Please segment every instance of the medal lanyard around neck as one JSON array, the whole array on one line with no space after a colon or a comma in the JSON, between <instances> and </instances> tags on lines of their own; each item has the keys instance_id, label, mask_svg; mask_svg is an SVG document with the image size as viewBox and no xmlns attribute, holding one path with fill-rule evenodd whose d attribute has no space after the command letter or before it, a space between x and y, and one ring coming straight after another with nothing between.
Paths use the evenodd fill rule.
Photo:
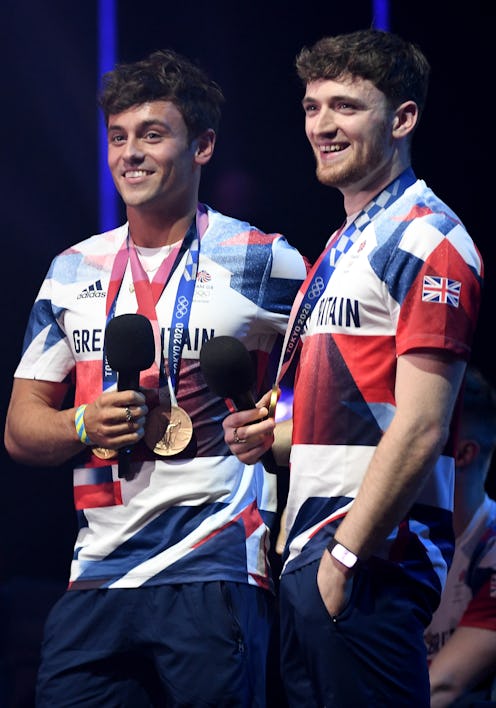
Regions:
<instances>
[{"instance_id":1,"label":"medal lanyard around neck","mask_svg":"<svg viewBox=\"0 0 496 708\"><path fill-rule=\"evenodd\" d=\"M273 390L277 387L287 370L295 353L306 323L317 301L325 289L328 282L334 271L340 257L349 250L359 235L373 219L393 204L416 179L413 169L408 168L366 205L344 231L342 227L332 236L328 244L310 271L296 296L291 312L282 348L276 379Z\"/></svg>"},{"instance_id":2,"label":"medal lanyard around neck","mask_svg":"<svg viewBox=\"0 0 496 708\"><path fill-rule=\"evenodd\" d=\"M153 374L158 392L164 383L165 377L162 342L156 311L156 305L172 275L186 252L186 263L177 289L170 330L168 354L169 370L167 381L172 404L176 405L175 397L182 349L186 339L199 259L200 240L208 224L208 217L204 205L199 205L195 219L190 226L178 252L174 251L163 261L151 283L143 267L128 234L114 261L106 302L106 316L107 324L115 314L116 303L128 261L130 262L133 281L138 307L138 313L147 316L152 325L155 343L155 361L148 371ZM117 374L107 365L105 351L103 361L103 390L107 389L117 381Z\"/></svg>"}]
</instances>

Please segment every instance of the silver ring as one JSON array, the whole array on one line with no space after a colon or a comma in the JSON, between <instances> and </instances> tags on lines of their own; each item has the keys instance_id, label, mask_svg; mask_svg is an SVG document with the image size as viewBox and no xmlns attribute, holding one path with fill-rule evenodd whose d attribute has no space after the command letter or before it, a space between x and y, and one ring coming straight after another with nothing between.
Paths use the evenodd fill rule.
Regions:
<instances>
[{"instance_id":1,"label":"silver ring","mask_svg":"<svg viewBox=\"0 0 496 708\"><path fill-rule=\"evenodd\" d=\"M131 408L127 407L125 408L126 420L127 424L134 423L134 419L130 409Z\"/></svg>"},{"instance_id":2,"label":"silver ring","mask_svg":"<svg viewBox=\"0 0 496 708\"><path fill-rule=\"evenodd\" d=\"M240 439L237 432L237 428L234 428L233 435L233 437L234 443L238 444L242 444L247 442L246 439Z\"/></svg>"}]
</instances>

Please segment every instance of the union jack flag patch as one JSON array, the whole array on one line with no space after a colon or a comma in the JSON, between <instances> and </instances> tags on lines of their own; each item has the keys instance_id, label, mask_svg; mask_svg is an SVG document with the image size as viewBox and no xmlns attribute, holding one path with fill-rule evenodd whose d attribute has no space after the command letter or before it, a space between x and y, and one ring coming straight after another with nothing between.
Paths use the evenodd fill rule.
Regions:
<instances>
[{"instance_id":1,"label":"union jack flag patch","mask_svg":"<svg viewBox=\"0 0 496 708\"><path fill-rule=\"evenodd\" d=\"M455 307L459 307L459 302L461 287L461 282L444 277L425 275L423 279L422 301L435 303L448 304Z\"/></svg>"}]
</instances>

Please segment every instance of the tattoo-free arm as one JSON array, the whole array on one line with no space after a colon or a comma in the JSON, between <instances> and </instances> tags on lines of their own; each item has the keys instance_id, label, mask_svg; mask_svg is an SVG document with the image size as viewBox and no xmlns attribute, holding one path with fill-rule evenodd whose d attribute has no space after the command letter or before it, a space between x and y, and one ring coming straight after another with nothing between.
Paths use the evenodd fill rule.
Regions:
<instances>
[{"instance_id":1,"label":"tattoo-free arm","mask_svg":"<svg viewBox=\"0 0 496 708\"><path fill-rule=\"evenodd\" d=\"M396 410L392 421L378 445L355 500L336 533L336 539L361 558L367 558L384 541L395 526L401 522L417 497L443 449L449 434L449 425L465 369L465 362L451 358L441 352L415 352L398 357L395 391ZM320 565L318 581L323 599L331 614L337 614L345 602L343 575L326 551Z\"/></svg>"},{"instance_id":2,"label":"tattoo-free arm","mask_svg":"<svg viewBox=\"0 0 496 708\"><path fill-rule=\"evenodd\" d=\"M439 652L434 656L429 669L429 673L431 685L431 708L445 708L451 705L453 701L488 677L492 675L496 678L496 631L481 628L461 626L457 628L454 633Z\"/></svg>"},{"instance_id":3,"label":"tattoo-free arm","mask_svg":"<svg viewBox=\"0 0 496 708\"><path fill-rule=\"evenodd\" d=\"M50 466L60 464L79 452L83 447L77 436L74 423L74 408L67 410L60 410L69 386L62 383L15 378L6 419L4 439L6 448L12 458L22 464L41 466L46 465Z\"/></svg>"},{"instance_id":4,"label":"tattoo-free arm","mask_svg":"<svg viewBox=\"0 0 496 708\"><path fill-rule=\"evenodd\" d=\"M18 462L34 466L55 466L63 463L85 448L77 436L74 422L75 408L62 409L68 386L62 383L16 378L14 382L6 422L4 438L6 448L12 458ZM138 442L143 436L146 415L148 410L143 392L129 391L113 391L102 393L93 401L88 401L84 415L85 429L90 440L94 445L115 449ZM130 408L132 422L126 421L126 407Z\"/></svg>"}]
</instances>

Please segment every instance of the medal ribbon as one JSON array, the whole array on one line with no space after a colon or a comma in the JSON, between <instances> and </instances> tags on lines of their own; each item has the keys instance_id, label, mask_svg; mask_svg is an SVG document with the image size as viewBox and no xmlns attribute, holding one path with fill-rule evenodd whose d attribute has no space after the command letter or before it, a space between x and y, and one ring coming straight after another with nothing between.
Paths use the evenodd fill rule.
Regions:
<instances>
[{"instance_id":1,"label":"medal ribbon","mask_svg":"<svg viewBox=\"0 0 496 708\"><path fill-rule=\"evenodd\" d=\"M359 235L373 219L393 204L416 179L413 169L408 168L364 207L353 221L343 230L346 223L332 235L326 247L311 269L296 296L290 315L287 329L285 335L274 389L284 376L295 353L306 323L316 303L333 273L340 257L349 250Z\"/></svg>"},{"instance_id":2,"label":"medal ribbon","mask_svg":"<svg viewBox=\"0 0 496 708\"><path fill-rule=\"evenodd\" d=\"M196 217L189 228L180 246L176 248L165 258L151 282L146 274L128 234L114 260L107 296L106 307L107 324L115 314L116 303L128 261L130 262L133 281L138 307L138 313L147 316L152 325L155 342L155 362L142 376L153 378L153 386L159 390L165 379L165 371L162 348L162 342L156 312L156 305L172 275L186 252L188 251L185 266L176 295L169 341L169 375L167 379L173 404L175 404L175 393L182 349L186 338L198 264L200 239L208 225L208 215L204 205L199 204ZM103 363L103 389L105 390L116 382L117 374L108 366L104 350Z\"/></svg>"},{"instance_id":3,"label":"medal ribbon","mask_svg":"<svg viewBox=\"0 0 496 708\"><path fill-rule=\"evenodd\" d=\"M186 262L177 291L169 336L168 359L168 366L169 370L168 377L169 390L172 404L177 405L175 396L178 378L181 355L188 331L189 321L195 286L199 260L200 242L197 230L196 223L194 223L193 237L187 255Z\"/></svg>"}]
</instances>

